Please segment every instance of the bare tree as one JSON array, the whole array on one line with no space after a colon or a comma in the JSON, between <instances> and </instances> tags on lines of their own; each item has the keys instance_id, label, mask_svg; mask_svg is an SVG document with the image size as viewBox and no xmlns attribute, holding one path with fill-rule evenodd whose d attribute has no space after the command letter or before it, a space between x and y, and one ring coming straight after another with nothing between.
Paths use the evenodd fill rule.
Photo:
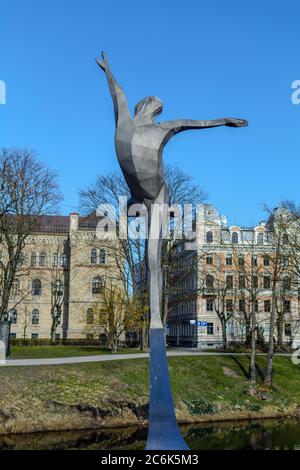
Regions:
<instances>
[{"instance_id":1,"label":"bare tree","mask_svg":"<svg viewBox=\"0 0 300 470\"><path fill-rule=\"evenodd\" d=\"M26 339L27 335L27 330L30 325L32 320L31 313L31 312L26 304L25 303L24 309L22 309L20 313L18 310L18 323L22 329L23 333L23 339Z\"/></svg>"},{"instance_id":2,"label":"bare tree","mask_svg":"<svg viewBox=\"0 0 300 470\"><path fill-rule=\"evenodd\" d=\"M146 292L145 261L145 242L143 238L143 230L138 222L133 222L131 230L140 232L140 236L129 237L125 239L119 238L118 244L109 240L102 240L98 243L110 252L110 256L114 259L119 269L113 271L112 276L120 277L126 290L130 291L135 299L142 303L141 308L145 312L145 303L148 303ZM129 190L122 176L116 173L106 175L99 175L94 183L88 187L80 191L80 209L87 214L92 213L102 204L111 204L116 210L118 215L119 196L125 196L130 199ZM181 205L188 203L193 205L203 202L206 196L203 190L196 185L191 177L175 166L167 165L165 171L170 193L170 205L176 204ZM163 320L165 324L171 303L169 293L174 291L174 278L171 273L178 270L176 264L181 262L174 249L174 238L169 240L164 240L162 255L163 277ZM141 348L146 347L149 318L149 313L143 315L140 337L141 341ZM117 230L120 222L117 218Z\"/></svg>"},{"instance_id":3,"label":"bare tree","mask_svg":"<svg viewBox=\"0 0 300 470\"><path fill-rule=\"evenodd\" d=\"M101 293L101 301L92 308L88 309L86 316L86 332L99 337L102 333L106 336L109 347L113 352L117 351L120 338L128 332L139 330L141 318L141 311L140 304L135 302L136 299L132 298L122 289L111 281L105 281L102 286Z\"/></svg>"},{"instance_id":4,"label":"bare tree","mask_svg":"<svg viewBox=\"0 0 300 470\"><path fill-rule=\"evenodd\" d=\"M55 174L40 163L34 152L28 150L10 149L2 149L0 155L0 226L1 246L3 253L0 263L0 280L1 285L0 302L0 319L3 319L8 309L13 283L22 270L25 261L23 252L28 235L36 228L40 214L54 213L60 198Z\"/></svg>"}]
</instances>

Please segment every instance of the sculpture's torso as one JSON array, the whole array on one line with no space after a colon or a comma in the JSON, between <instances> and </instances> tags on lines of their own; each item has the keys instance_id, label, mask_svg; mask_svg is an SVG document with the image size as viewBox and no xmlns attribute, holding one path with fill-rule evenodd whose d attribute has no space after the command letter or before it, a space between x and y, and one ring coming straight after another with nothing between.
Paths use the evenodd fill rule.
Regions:
<instances>
[{"instance_id":1,"label":"sculpture's torso","mask_svg":"<svg viewBox=\"0 0 300 470\"><path fill-rule=\"evenodd\" d=\"M162 158L163 144L166 131L157 124L150 124L142 126L138 126L131 120L123 124L118 124L115 136L115 143L118 160L127 183L130 189L132 197L139 202L143 202L146 199L155 200L165 182L164 177Z\"/></svg>"}]
</instances>

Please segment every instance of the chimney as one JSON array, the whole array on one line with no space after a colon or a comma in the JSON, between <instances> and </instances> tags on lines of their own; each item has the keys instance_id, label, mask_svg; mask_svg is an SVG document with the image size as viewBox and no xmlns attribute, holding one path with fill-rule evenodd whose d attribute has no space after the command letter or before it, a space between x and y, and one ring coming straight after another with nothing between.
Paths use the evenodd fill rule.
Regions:
<instances>
[{"instance_id":1,"label":"chimney","mask_svg":"<svg viewBox=\"0 0 300 470\"><path fill-rule=\"evenodd\" d=\"M78 230L78 226L79 214L77 212L73 212L69 214L70 220L70 224L69 228L70 232L74 232Z\"/></svg>"}]
</instances>

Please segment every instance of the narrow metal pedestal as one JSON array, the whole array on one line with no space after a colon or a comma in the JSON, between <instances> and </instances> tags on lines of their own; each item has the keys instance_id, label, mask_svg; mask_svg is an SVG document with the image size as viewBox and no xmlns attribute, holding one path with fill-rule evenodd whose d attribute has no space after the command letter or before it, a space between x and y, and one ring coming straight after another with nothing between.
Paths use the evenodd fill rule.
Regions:
<instances>
[{"instance_id":1,"label":"narrow metal pedestal","mask_svg":"<svg viewBox=\"0 0 300 470\"><path fill-rule=\"evenodd\" d=\"M158 329L150 329L150 396L148 436L147 441L146 450L190 450L181 435L177 422L175 414L171 390L165 344L165 336L163 327Z\"/></svg>"}]
</instances>

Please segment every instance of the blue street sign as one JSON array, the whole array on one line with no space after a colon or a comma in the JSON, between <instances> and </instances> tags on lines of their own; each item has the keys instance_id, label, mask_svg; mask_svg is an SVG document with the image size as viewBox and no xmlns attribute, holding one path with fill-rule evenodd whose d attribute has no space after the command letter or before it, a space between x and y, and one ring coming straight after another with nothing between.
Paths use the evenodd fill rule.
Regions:
<instances>
[{"instance_id":1,"label":"blue street sign","mask_svg":"<svg viewBox=\"0 0 300 470\"><path fill-rule=\"evenodd\" d=\"M206 321L194 320L190 320L190 323L197 326L203 327L207 326L207 322Z\"/></svg>"}]
</instances>

